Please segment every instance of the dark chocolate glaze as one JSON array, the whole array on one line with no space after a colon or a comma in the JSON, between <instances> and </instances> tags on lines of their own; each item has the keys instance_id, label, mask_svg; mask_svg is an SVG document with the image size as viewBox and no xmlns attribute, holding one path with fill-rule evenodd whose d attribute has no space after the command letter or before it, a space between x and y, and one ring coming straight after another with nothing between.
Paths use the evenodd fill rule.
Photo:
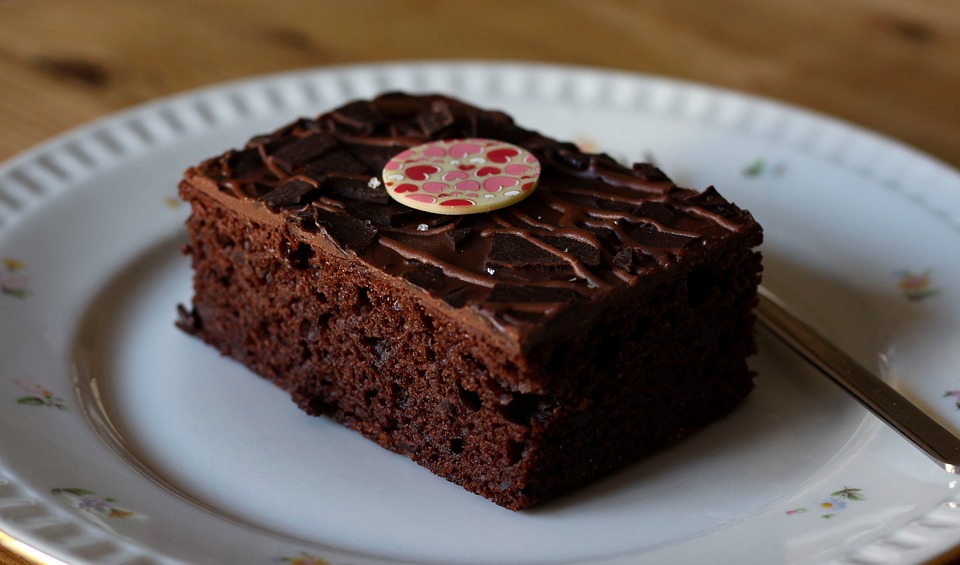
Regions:
<instances>
[{"instance_id":1,"label":"dark chocolate glaze","mask_svg":"<svg viewBox=\"0 0 960 565\"><path fill-rule=\"evenodd\" d=\"M482 110L440 95L416 96L390 92L371 101L356 101L314 119L302 119L273 133L252 138L245 147L214 158L187 172L187 181L206 189L222 202L260 211L255 215L281 219L307 238L322 238L374 268L407 281L455 309L471 308L512 333L531 334L529 329L572 308L627 289L655 284L680 266L741 233L761 231L749 213L728 202L712 188L700 192L676 186L662 171L646 163L626 167L604 154L586 154L571 143L557 141L518 126L504 113ZM519 204L492 212L461 216L437 215L410 209L390 199L382 186L381 171L389 158L405 149L432 140L468 137L494 138L525 147L538 158L543 168L537 191Z\"/></svg>"}]
</instances>

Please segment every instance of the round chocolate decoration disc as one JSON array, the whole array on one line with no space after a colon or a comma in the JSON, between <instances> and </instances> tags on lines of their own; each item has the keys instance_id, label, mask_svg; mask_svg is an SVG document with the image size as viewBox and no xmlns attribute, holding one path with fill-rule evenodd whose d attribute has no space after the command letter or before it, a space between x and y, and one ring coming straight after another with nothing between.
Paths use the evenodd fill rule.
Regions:
<instances>
[{"instance_id":1,"label":"round chocolate decoration disc","mask_svg":"<svg viewBox=\"0 0 960 565\"><path fill-rule=\"evenodd\" d=\"M521 201L532 193L536 187L541 168L539 161L527 150L502 141L478 138L465 138L430 142L405 150L388 161L383 170L383 181L388 194L398 202L416 209L440 214L455 215L473 214L499 209Z\"/></svg>"}]
</instances>

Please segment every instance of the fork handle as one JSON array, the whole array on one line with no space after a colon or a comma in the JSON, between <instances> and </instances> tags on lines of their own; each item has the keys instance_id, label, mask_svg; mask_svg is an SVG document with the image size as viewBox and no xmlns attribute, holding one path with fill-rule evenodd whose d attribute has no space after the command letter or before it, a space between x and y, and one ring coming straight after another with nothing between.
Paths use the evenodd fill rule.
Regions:
<instances>
[{"instance_id":1,"label":"fork handle","mask_svg":"<svg viewBox=\"0 0 960 565\"><path fill-rule=\"evenodd\" d=\"M960 439L922 410L877 376L857 362L788 310L779 299L762 286L759 290L760 300L755 312L760 323L833 381L853 396L884 422L923 451L949 473L960 474Z\"/></svg>"}]
</instances>

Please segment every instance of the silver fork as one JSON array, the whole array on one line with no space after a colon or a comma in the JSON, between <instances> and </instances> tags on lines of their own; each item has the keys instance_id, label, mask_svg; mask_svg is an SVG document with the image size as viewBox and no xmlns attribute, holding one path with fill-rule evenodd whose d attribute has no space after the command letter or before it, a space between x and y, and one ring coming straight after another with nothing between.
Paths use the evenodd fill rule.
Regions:
<instances>
[{"instance_id":1,"label":"silver fork","mask_svg":"<svg viewBox=\"0 0 960 565\"><path fill-rule=\"evenodd\" d=\"M923 451L949 473L960 474L960 438L947 429L885 382L842 351L791 312L782 301L761 285L759 290L760 301L756 311L758 321L813 365L858 400L885 423Z\"/></svg>"}]
</instances>

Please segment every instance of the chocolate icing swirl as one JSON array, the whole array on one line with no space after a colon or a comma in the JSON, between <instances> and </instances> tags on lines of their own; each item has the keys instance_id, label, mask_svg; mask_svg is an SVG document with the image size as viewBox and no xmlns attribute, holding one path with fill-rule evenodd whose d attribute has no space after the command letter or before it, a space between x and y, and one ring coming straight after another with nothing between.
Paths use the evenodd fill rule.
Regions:
<instances>
[{"instance_id":1,"label":"chocolate icing swirl","mask_svg":"<svg viewBox=\"0 0 960 565\"><path fill-rule=\"evenodd\" d=\"M578 304L595 300L628 287L642 287L737 233L760 230L749 213L730 204L711 187L702 192L678 187L663 172L648 163L626 167L604 154L588 154L571 145L519 127L504 113L482 110L445 96L389 93L370 101L356 101L314 119L301 119L271 134L254 137L244 147L205 162L187 176L212 178L219 189L218 197L256 203L305 232L332 240L341 250L382 271L401 278L457 308L473 307L501 326L514 327L542 321ZM527 148L538 158L543 168L538 190L519 204L493 212L463 216L436 215L409 209L389 199L382 187L381 170L389 158L407 148L433 140L467 137L495 138Z\"/></svg>"}]
</instances>

